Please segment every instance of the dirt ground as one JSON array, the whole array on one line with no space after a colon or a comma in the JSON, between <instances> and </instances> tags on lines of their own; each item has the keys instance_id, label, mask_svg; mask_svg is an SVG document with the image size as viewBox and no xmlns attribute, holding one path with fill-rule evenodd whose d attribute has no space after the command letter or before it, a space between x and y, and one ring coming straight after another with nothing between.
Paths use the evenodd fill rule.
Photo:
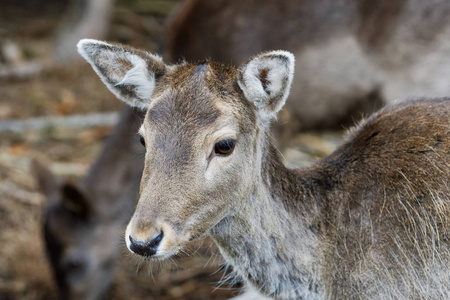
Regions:
<instances>
[{"instance_id":1,"label":"dirt ground","mask_svg":"<svg viewBox=\"0 0 450 300\"><path fill-rule=\"evenodd\" d=\"M45 255L41 234L41 213L46 199L36 190L36 184L29 171L30 158L36 158L44 162L57 174L76 179L84 175L95 158L103 142L111 130L111 126L98 126L84 129L50 128L43 130L29 130L18 133L0 131L0 300L13 299L56 299L56 292ZM64 66L54 66L28 78L0 78L0 124L14 119L25 120L35 117L48 116L66 116L96 112L118 111L122 106L103 85L87 63L79 62ZM122 257L107 299L225 299L239 293L239 286L220 285L225 273L220 269L221 257L210 242L206 241L198 254L156 267L139 267L125 255ZM0 11L0 42L9 40L20 46L24 61L36 59L46 59L51 48L51 36L59 20L57 16L64 12L63 1L29 1L36 5L47 4L38 11L29 5L19 5L11 0ZM123 1L117 1L110 36L110 40L118 40L155 51L163 31L164 15L160 10L142 11L142 6L134 10L123 7ZM331 152L339 142L341 133L307 133L298 135L284 153L287 162L292 166L305 165ZM170 1L164 8L174 4ZM200 245L193 245L193 250Z\"/></svg>"}]
</instances>

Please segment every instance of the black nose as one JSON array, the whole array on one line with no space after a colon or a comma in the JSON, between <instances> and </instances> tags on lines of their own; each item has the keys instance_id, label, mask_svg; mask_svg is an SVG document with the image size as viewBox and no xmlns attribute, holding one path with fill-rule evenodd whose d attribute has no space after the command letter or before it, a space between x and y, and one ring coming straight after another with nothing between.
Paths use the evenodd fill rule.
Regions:
<instances>
[{"instance_id":1,"label":"black nose","mask_svg":"<svg viewBox=\"0 0 450 300\"><path fill-rule=\"evenodd\" d=\"M164 235L163 231L160 231L156 236L149 240L145 242L142 242L134 240L131 235L129 236L130 244L130 250L139 255L148 257L154 255L157 251L157 249L160 243L164 236Z\"/></svg>"}]
</instances>

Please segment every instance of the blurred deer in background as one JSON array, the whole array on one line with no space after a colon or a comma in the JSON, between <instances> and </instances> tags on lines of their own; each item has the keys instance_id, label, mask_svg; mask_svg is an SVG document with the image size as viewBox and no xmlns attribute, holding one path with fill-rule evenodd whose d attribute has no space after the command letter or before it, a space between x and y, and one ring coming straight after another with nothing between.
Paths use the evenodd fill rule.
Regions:
<instances>
[{"instance_id":1,"label":"blurred deer in background","mask_svg":"<svg viewBox=\"0 0 450 300\"><path fill-rule=\"evenodd\" d=\"M128 249L150 261L164 260L174 255L188 242L209 235L214 239L226 261L233 266L234 271L262 295L278 299L450 299L450 241L449 237L450 207L450 98L412 100L387 107L374 114L350 131L342 146L332 154L308 168L293 170L285 168L269 134L270 125L283 106L290 90L294 72L294 55L285 51L267 52L254 57L241 65L238 69L209 61L193 64L166 65L160 57L147 52L93 40L81 40L77 50L90 64L108 88L122 101L146 110L146 116L139 130L146 154L138 204L124 236Z\"/></svg>"},{"instance_id":2,"label":"blurred deer in background","mask_svg":"<svg viewBox=\"0 0 450 300\"><path fill-rule=\"evenodd\" d=\"M54 175L41 164L35 161L33 165L34 172L38 180L40 188L49 199L43 218L43 229L47 253L57 285L60 299L99 299L104 296L112 280L116 264L123 249L120 242L120 237L124 226L129 220L138 194L139 182L143 168L143 162L138 160L138 155L143 152L134 138L143 116L141 112L127 108L122 111L119 123L106 141L101 153L89 172L78 184L65 182Z\"/></svg>"},{"instance_id":3,"label":"blurred deer in background","mask_svg":"<svg viewBox=\"0 0 450 300\"><path fill-rule=\"evenodd\" d=\"M257 0L215 0L187 0L173 16L168 28L167 59L177 63L182 56L191 61L200 60L208 57L227 64L238 65L251 56L271 49L284 49L296 54L296 74L287 106L280 118L280 122L290 121L278 130L317 129L351 124L362 116L379 108L383 103L413 95L442 96L450 95L450 38L450 1L444 0L423 1L419 0L383 0L379 1L363 0Z\"/></svg>"}]
</instances>

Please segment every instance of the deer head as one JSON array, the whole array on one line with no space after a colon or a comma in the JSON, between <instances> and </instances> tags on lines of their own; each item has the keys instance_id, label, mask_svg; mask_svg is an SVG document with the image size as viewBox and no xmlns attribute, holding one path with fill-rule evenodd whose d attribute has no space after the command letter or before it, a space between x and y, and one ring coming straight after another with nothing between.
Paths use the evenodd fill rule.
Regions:
<instances>
[{"instance_id":1,"label":"deer head","mask_svg":"<svg viewBox=\"0 0 450 300\"><path fill-rule=\"evenodd\" d=\"M113 218L104 213L100 213L89 195L82 187L75 183L65 182L60 178L53 174L43 165L37 161L33 161L33 172L38 181L39 188L48 197L48 202L45 208L43 219L43 232L46 250L57 286L60 299L99 299L103 297L112 279L113 270L120 252L118 247L111 247L111 242L119 231Z\"/></svg>"},{"instance_id":2,"label":"deer head","mask_svg":"<svg viewBox=\"0 0 450 300\"><path fill-rule=\"evenodd\" d=\"M261 143L266 139L269 125L283 106L288 95L293 76L294 56L286 51L267 52L254 57L245 63L238 69L207 61L197 64L182 63L177 65L165 65L159 56L119 45L113 45L94 40L81 40L78 45L78 51L91 65L108 88L120 99L131 105L147 110L145 119L139 130L142 144L146 148L145 167L141 183L139 200L134 214L126 229L125 238L129 250L147 258L165 259L176 253L181 245L209 233L223 221L237 211L243 201L251 201L251 195L256 185L264 180L261 175L261 158L265 149L261 148Z\"/></svg>"}]
</instances>

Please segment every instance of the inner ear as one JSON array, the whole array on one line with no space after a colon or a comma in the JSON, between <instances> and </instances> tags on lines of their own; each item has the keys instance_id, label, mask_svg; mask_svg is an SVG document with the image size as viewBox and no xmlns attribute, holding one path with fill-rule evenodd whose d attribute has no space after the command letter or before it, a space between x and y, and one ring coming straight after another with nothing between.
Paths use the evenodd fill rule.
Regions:
<instances>
[{"instance_id":1,"label":"inner ear","mask_svg":"<svg viewBox=\"0 0 450 300\"><path fill-rule=\"evenodd\" d=\"M271 120L275 118L278 112L283 106L289 93L294 73L295 58L291 53L279 50L264 53L254 57L240 67L237 76L237 81L239 86L248 100L254 104L258 111L259 119L265 124L269 124Z\"/></svg>"},{"instance_id":2,"label":"inner ear","mask_svg":"<svg viewBox=\"0 0 450 300\"><path fill-rule=\"evenodd\" d=\"M95 214L95 210L92 201L80 187L72 183L67 182L62 186L61 195L61 204L63 208L77 216L84 219L87 219L91 217Z\"/></svg>"},{"instance_id":3,"label":"inner ear","mask_svg":"<svg viewBox=\"0 0 450 300\"><path fill-rule=\"evenodd\" d=\"M83 39L77 45L78 51L90 64L110 91L120 99L132 106L143 108L147 108L155 88L156 83L165 73L166 67L162 60L159 56L143 51L120 45L108 44L97 40Z\"/></svg>"},{"instance_id":4,"label":"inner ear","mask_svg":"<svg viewBox=\"0 0 450 300\"><path fill-rule=\"evenodd\" d=\"M268 88L269 83L268 78L269 69L265 68L260 70L259 78L261 82L263 88L266 93L270 96L270 90Z\"/></svg>"}]
</instances>

